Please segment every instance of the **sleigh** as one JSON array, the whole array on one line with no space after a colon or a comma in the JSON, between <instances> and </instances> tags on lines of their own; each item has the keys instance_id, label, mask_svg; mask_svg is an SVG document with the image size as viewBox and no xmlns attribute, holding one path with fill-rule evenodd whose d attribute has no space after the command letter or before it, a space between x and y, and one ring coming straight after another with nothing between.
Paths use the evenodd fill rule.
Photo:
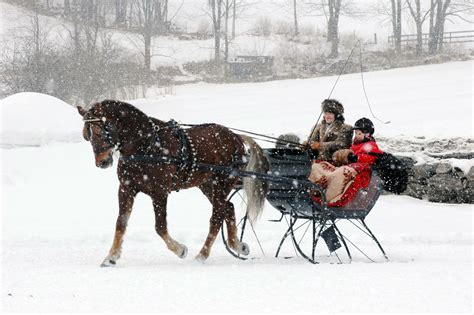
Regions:
<instances>
[{"instance_id":1,"label":"sleigh","mask_svg":"<svg viewBox=\"0 0 474 315\"><path fill-rule=\"evenodd\" d=\"M280 217L272 222L286 222L287 227L276 250L275 257L281 256L285 249L291 248L298 255L312 263L317 263L325 257L320 255L324 243L331 256L335 256L340 263L344 261L340 251L345 251L346 261L352 262L353 257L351 249L354 249L370 261L376 261L354 240L350 239L345 230L351 228L371 240L379 249L384 259L388 260L386 253L378 240L365 221L367 216L372 210L382 191L382 182L376 171L372 172L371 180L369 186L359 191L353 200L343 207L328 207L324 197L324 189L307 181L311 166L311 161L306 152L295 149L265 149L264 152L270 162L271 168L270 174L273 178L268 181L269 191L266 198L269 204L280 212ZM240 240L248 242L250 237L258 235L245 214L239 222ZM239 199L245 198L238 187L230 197L234 204L239 204ZM321 196L321 203L316 202L310 197L315 191L319 191ZM242 259L247 259L239 255L226 246L227 250L236 257ZM224 229L222 230L223 241L226 245ZM291 241L291 246L283 246ZM283 178L290 180L277 180Z\"/></svg>"}]
</instances>

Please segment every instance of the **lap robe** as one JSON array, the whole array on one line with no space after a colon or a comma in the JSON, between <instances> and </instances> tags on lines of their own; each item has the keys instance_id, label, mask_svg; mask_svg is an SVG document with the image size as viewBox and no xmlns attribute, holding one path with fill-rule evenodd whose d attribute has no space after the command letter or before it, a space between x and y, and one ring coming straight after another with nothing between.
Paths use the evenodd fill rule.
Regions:
<instances>
[{"instance_id":1,"label":"lap robe","mask_svg":"<svg viewBox=\"0 0 474 315\"><path fill-rule=\"evenodd\" d=\"M341 207L346 205L356 197L358 190L365 188L369 185L371 176L371 169L365 169L358 173L355 169L348 165L337 167L325 161L313 163L309 180L319 185L326 190L326 198L328 207ZM321 199L316 195L312 195L312 199L321 204Z\"/></svg>"}]
</instances>

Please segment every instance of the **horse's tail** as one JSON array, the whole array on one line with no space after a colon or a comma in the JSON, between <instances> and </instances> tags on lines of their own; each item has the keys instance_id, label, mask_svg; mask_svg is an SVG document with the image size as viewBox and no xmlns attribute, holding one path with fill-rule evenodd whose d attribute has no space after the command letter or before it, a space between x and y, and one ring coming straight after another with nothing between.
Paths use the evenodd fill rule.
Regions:
<instances>
[{"instance_id":1,"label":"horse's tail","mask_svg":"<svg viewBox=\"0 0 474 315\"><path fill-rule=\"evenodd\" d=\"M268 186L267 182L251 177L245 177L243 180L243 186L247 199L247 207L246 212L251 222L255 222L259 217L263 211L265 199L268 190ZM262 148L251 138L244 135L239 135L249 150L250 154L246 169L244 170L264 174L265 174L269 171L270 165L268 160L264 154Z\"/></svg>"}]
</instances>

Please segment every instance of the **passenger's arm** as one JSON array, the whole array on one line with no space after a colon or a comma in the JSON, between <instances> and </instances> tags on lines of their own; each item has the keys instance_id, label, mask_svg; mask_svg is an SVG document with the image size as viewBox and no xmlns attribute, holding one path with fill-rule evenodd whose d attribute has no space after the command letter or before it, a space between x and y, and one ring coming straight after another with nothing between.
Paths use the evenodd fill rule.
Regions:
<instances>
[{"instance_id":1,"label":"passenger's arm","mask_svg":"<svg viewBox=\"0 0 474 315\"><path fill-rule=\"evenodd\" d=\"M321 148L325 150L331 150L336 151L336 150L349 148L351 146L352 138L352 129L349 127L344 127L338 135L338 136L334 141L322 142L321 144Z\"/></svg>"}]
</instances>

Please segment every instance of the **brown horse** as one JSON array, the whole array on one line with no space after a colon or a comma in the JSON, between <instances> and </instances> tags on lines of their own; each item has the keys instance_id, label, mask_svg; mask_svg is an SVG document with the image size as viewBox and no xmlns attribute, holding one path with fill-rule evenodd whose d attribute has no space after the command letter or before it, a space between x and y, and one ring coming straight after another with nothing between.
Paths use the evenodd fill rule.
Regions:
<instances>
[{"instance_id":1,"label":"brown horse","mask_svg":"<svg viewBox=\"0 0 474 315\"><path fill-rule=\"evenodd\" d=\"M140 192L147 194L152 198L155 216L155 229L168 248L180 258L187 256L187 247L173 239L168 233L166 217L167 197L173 191L197 186L213 205L208 236L196 259L203 260L208 258L213 243L224 221L226 222L228 234L228 244L238 253L248 256L249 250L248 245L239 241L236 234L235 217L233 205L226 198L239 179L222 172L214 172L197 167L199 163L234 167L250 171L264 173L268 170L268 163L261 149L251 138L234 133L224 126L213 124L202 124L184 130L172 122L164 122L146 115L141 111L129 104L118 101L107 100L94 104L88 111L78 106L78 110L84 121L83 137L92 144L96 167L106 168L112 166L114 150L120 152L117 170L120 184L118 192L119 204L119 213L116 223L114 239L110 251L100 266L115 265L120 256L122 242L135 197ZM244 188L248 197L248 212L250 217L256 219L263 209L266 191L264 182L244 177ZM247 153L244 144L248 147L249 157ZM168 163L164 158L170 157Z\"/></svg>"}]
</instances>

